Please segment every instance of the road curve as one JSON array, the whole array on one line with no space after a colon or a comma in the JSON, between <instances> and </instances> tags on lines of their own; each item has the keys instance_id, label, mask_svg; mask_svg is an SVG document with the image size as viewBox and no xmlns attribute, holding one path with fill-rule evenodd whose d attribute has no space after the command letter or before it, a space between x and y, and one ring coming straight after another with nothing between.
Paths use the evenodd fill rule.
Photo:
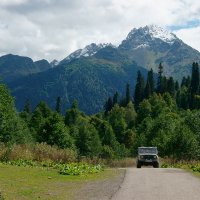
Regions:
<instances>
[{"instance_id":1,"label":"road curve","mask_svg":"<svg viewBox=\"0 0 200 200\"><path fill-rule=\"evenodd\" d=\"M139 169L133 168L127 168L125 177L124 181L121 186L117 193L110 199L115 200L172 200L200 200L200 179L193 176L191 174L180 169L169 169L171 168L166 169L158 168L160 169L148 168L143 168Z\"/></svg>"}]
</instances>

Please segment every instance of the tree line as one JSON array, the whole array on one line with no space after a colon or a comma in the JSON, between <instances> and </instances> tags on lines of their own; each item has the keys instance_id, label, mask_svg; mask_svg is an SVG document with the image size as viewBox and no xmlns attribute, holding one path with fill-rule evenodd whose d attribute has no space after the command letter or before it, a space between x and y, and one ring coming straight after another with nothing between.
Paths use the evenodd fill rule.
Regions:
<instances>
[{"instance_id":1,"label":"tree line","mask_svg":"<svg viewBox=\"0 0 200 200\"><path fill-rule=\"evenodd\" d=\"M79 110L77 101L74 101L70 108L66 110L65 115L61 113L62 98L58 97L53 111L45 102L41 102L32 110L30 102L27 99L23 111L19 113L16 110L13 99L5 85L0 85L0 142L10 145L15 144L29 144L44 143L64 149L68 148L77 152L79 156L98 157L108 159L118 159L129 156L135 156L138 146L157 146L162 157L168 157L176 159L200 159L200 125L199 96L200 92L199 85L199 70L198 63L193 63L191 76L183 77L181 85L171 77L165 77L163 74L163 66L160 62L156 83L153 70L149 70L146 81L139 71L135 88L134 95L131 94L130 85L126 85L124 97L120 98L117 91L113 97L109 97L104 106L104 111L89 116Z\"/></svg>"},{"instance_id":2,"label":"tree line","mask_svg":"<svg viewBox=\"0 0 200 200\"><path fill-rule=\"evenodd\" d=\"M108 113L117 102L121 106L126 106L131 100L134 104L136 109L137 109L139 105L144 99L148 99L153 93L160 94L169 93L174 100L176 101L177 105L180 109L200 109L200 87L199 68L198 63L194 62L192 65L192 72L191 76L186 77L184 76L180 84L176 79L176 81L171 77L167 77L163 75L164 68L161 62L158 67L158 75L155 75L152 69L148 71L146 82L140 71L138 71L137 80L134 91L134 95L131 95L130 90L130 86L127 82L126 89L126 95L120 99L117 91L113 97L109 97L106 102L104 106L105 110L105 113Z\"/></svg>"}]
</instances>

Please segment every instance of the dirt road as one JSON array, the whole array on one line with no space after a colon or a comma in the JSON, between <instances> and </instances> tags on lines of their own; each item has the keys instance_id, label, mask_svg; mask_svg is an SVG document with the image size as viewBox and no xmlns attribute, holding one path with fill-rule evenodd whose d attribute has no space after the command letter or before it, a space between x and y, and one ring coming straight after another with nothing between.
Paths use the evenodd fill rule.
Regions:
<instances>
[{"instance_id":1,"label":"dirt road","mask_svg":"<svg viewBox=\"0 0 200 200\"><path fill-rule=\"evenodd\" d=\"M120 189L118 191L112 198L112 200L171 200L200 200L200 179L199 179L184 171L179 169L167 169L141 168L143 169L128 168L123 182Z\"/></svg>"}]
</instances>

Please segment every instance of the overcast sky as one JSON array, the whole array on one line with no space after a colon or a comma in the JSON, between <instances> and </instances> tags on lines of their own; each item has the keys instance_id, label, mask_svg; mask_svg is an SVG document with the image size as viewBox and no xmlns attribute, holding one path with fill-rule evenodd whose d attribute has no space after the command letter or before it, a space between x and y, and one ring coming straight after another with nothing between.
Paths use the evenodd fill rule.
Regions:
<instances>
[{"instance_id":1,"label":"overcast sky","mask_svg":"<svg viewBox=\"0 0 200 200\"><path fill-rule=\"evenodd\" d=\"M186 43L200 51L200 0L146 0L96 0L0 0L0 55L11 53L30 57L36 60L44 58L50 61L54 59L62 59L75 50L93 42L98 43L112 43L117 46L125 38L131 29L151 24L159 25L173 32Z\"/></svg>"}]
</instances>

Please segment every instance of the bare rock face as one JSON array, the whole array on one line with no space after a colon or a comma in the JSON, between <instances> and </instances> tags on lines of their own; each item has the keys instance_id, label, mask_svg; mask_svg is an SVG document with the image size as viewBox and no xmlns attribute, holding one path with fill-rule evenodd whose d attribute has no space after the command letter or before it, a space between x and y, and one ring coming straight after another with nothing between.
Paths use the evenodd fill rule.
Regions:
<instances>
[{"instance_id":1,"label":"bare rock face","mask_svg":"<svg viewBox=\"0 0 200 200\"><path fill-rule=\"evenodd\" d=\"M176 79L180 80L184 76L188 76L191 72L191 66L194 61L197 62L200 60L200 53L196 50L186 44L181 40L174 34L160 27L153 25L142 27L137 29L135 28L129 33L126 39L122 41L122 42L119 46L119 50L125 54L127 54L130 59L136 61L139 65L144 67L147 69L152 69L156 72L158 68L159 63L162 62L164 66L164 74L168 76L172 76Z\"/></svg>"}]
</instances>

